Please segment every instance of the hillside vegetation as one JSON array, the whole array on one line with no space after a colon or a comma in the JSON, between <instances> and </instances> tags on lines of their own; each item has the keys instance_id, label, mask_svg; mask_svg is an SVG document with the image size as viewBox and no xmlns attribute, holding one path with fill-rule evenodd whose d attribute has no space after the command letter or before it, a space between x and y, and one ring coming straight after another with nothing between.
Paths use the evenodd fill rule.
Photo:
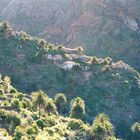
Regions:
<instances>
[{"instance_id":1,"label":"hillside vegetation","mask_svg":"<svg viewBox=\"0 0 140 140\"><path fill-rule=\"evenodd\" d=\"M7 22L0 23L0 71L3 75L7 75L11 77L12 81L12 85L18 89L18 90L27 94L20 93L22 97L19 97L19 101L23 100L22 96L23 97L30 100L32 95L30 97L29 93L35 91L43 90L51 99L58 93L64 93L67 97L68 103L73 98L80 97L85 101L77 101L77 104L81 104L83 109L85 110L78 112L83 114L83 121L92 124L94 117L101 113L107 114L110 117L111 121L114 125L116 132L116 136L127 139L131 139L129 131L130 131L130 127L134 122L139 121L140 115L140 77L139 73L127 64L122 61L113 62L110 57L103 58L99 58L95 56L88 56L84 54L84 50L80 47L73 49L66 48L60 45L56 46L47 42L43 39L32 37L24 32L14 31ZM2 87L1 91L2 101L4 95L4 102L5 106L10 105L15 98L17 92L14 88L10 89L9 90L10 82L9 78L6 78L6 83L9 82L7 89ZM67 122L71 120L84 125L86 134L85 139L88 139L89 135L88 133L89 127L81 122L67 118L59 117L57 112L56 107L52 104L54 101L50 99L51 109L53 108L53 114L55 114L54 118L57 117L58 118L54 120L65 121L62 124L67 132ZM79 114L72 114L73 111L72 106L76 103L75 99L71 104L72 105L67 105L63 114L67 116L71 107L70 117L79 118ZM36 111L31 110L27 107L26 111L28 112L30 118ZM24 108L21 102L15 101L18 106ZM38 134L35 130L31 130L28 134L33 133ZM54 130L46 130L52 134ZM61 136L66 137L66 131ZM32 118L33 123L38 119ZM19 108L20 117L25 118L22 116ZM109 136L113 134L111 129ZM81 136L81 132L75 135ZM43 120L48 118L44 116ZM25 124L29 127L31 124ZM20 131L20 127L16 128ZM74 129L77 128L74 124ZM9 133L9 128L6 127ZM59 104L57 107L59 111ZM5 114L8 114L7 110ZM49 127L44 129L50 129ZM13 108L9 110L14 110ZM60 128L58 126L56 129ZM10 133L15 135L15 133ZM84 139L84 136L81 137ZM36 136L35 134L33 138ZM26 123L26 116L25 121Z\"/></svg>"},{"instance_id":2,"label":"hillside vegetation","mask_svg":"<svg viewBox=\"0 0 140 140\"><path fill-rule=\"evenodd\" d=\"M1 14L2 15L0 19L2 19L10 21L14 27L19 30L23 30L27 32L32 35L40 36L55 44L63 44L64 46L72 48L76 46L82 46L88 55L96 55L99 57L104 57L108 56L112 57L115 61L121 59L135 68L135 69L140 70L140 35L140 0L38 0L13 0L7 5L5 4L2 9ZM4 2L6 0L0 0L0 4Z\"/></svg>"},{"instance_id":3,"label":"hillside vegetation","mask_svg":"<svg viewBox=\"0 0 140 140\"><path fill-rule=\"evenodd\" d=\"M28 95L17 91L11 84L11 79L7 76L2 76L1 74L0 79L0 139L3 140L60 140L64 139L65 140L122 140L115 137L115 129L107 115L101 113L96 116L91 124L85 123L86 111L86 105L84 101L80 97L74 98L68 103L67 98L63 93L57 93L53 98L49 98L46 93L40 90L32 93ZM132 124L127 132L129 136L128 138L132 140L140 139L140 123L136 122L136 123ZM70 103L70 108L68 112L67 108Z\"/></svg>"}]
</instances>

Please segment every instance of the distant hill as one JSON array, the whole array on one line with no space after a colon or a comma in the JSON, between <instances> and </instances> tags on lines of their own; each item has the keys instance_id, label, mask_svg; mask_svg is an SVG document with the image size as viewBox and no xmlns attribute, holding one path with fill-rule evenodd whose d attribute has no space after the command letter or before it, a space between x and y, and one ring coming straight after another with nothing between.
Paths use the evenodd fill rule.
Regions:
<instances>
[{"instance_id":1,"label":"distant hill","mask_svg":"<svg viewBox=\"0 0 140 140\"><path fill-rule=\"evenodd\" d=\"M100 57L104 57L109 56L116 60L121 59L132 66L133 66L138 70L140 70L140 56L139 58L140 50L140 18L140 1L136 0L73 0L26 0L13 0L10 4L6 5L2 12L2 19L5 19L11 22L13 26L17 29L26 31L32 35L36 35L42 37L55 44L62 44L68 47L74 47L81 46L85 49L86 53L92 55L96 55ZM5 0L0 0L1 3Z\"/></svg>"},{"instance_id":2,"label":"distant hill","mask_svg":"<svg viewBox=\"0 0 140 140\"><path fill-rule=\"evenodd\" d=\"M89 56L85 54L83 49L79 47L74 49L66 48L60 45L56 46L42 39L33 37L27 34L23 31L19 32L12 29L5 23L1 23L0 30L0 72L4 75L10 76L13 82L13 86L17 88L20 91L27 93L38 90L44 90L51 97L60 92L65 93L69 100L73 98L78 96L85 100L87 116L86 121L91 122L95 116L99 113L103 113L107 114L111 119L111 121L115 124L117 135L125 138L129 137L127 132L131 124L139 120L140 116L140 76L138 72L132 67L122 61L113 61L111 57L102 58L94 56Z\"/></svg>"}]
</instances>

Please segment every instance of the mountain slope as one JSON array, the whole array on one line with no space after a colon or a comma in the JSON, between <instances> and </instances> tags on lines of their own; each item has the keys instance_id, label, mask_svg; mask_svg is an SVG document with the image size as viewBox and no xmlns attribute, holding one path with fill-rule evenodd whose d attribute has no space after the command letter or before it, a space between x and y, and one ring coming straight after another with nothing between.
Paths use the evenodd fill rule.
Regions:
<instances>
[{"instance_id":1,"label":"mountain slope","mask_svg":"<svg viewBox=\"0 0 140 140\"><path fill-rule=\"evenodd\" d=\"M3 11L12 0L3 0L5 1L1 0L0 1L0 18Z\"/></svg>"},{"instance_id":2,"label":"mountain slope","mask_svg":"<svg viewBox=\"0 0 140 140\"><path fill-rule=\"evenodd\" d=\"M23 1L19 0L15 0L5 8L2 13L4 19L8 20L18 29L26 31L33 35L37 35L42 37L46 39L50 42L57 44L62 44L68 47L77 46L82 46L88 54L92 55L96 55L100 57L110 56L115 60L121 59L137 69L140 70L140 63L139 59L140 47L140 38L139 34L140 26L140 18L139 20L140 12L139 10L140 6L140 2L137 0L98 0L100 1L94 0L68 0L70 1L64 0L46 0L39 0L41 1L33 0L25 0Z\"/></svg>"},{"instance_id":3,"label":"mountain slope","mask_svg":"<svg viewBox=\"0 0 140 140\"><path fill-rule=\"evenodd\" d=\"M2 74L10 76L12 79L14 86L21 91L28 92L36 91L41 89L47 92L50 97L59 92L62 92L66 94L69 100L73 97L79 96L83 98L87 106L87 121L90 122L94 119L92 118L99 113L104 112L110 116L117 129L118 136L124 137L128 137L127 129L129 128L130 124L134 122L139 120L140 116L140 101L140 87L140 77L139 73L127 64L122 61L114 62L108 57L104 59L85 55L82 48L73 49L69 49L62 46L56 46L45 41L41 39L32 37L24 32L18 32L13 30L9 28L3 28L6 26L1 26L0 31L0 71Z\"/></svg>"}]
</instances>

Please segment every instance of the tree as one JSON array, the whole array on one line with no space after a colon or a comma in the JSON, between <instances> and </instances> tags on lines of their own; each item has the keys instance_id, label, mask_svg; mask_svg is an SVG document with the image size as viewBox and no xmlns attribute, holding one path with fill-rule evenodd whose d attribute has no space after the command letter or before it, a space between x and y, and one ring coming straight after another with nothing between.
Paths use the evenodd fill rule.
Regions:
<instances>
[{"instance_id":1,"label":"tree","mask_svg":"<svg viewBox=\"0 0 140 140\"><path fill-rule=\"evenodd\" d=\"M10 27L9 23L6 21L5 21L1 23L1 26L4 31L8 30Z\"/></svg>"},{"instance_id":2,"label":"tree","mask_svg":"<svg viewBox=\"0 0 140 140\"><path fill-rule=\"evenodd\" d=\"M76 48L79 54L81 54L85 51L84 50L83 48L79 46L79 47Z\"/></svg>"},{"instance_id":3,"label":"tree","mask_svg":"<svg viewBox=\"0 0 140 140\"><path fill-rule=\"evenodd\" d=\"M113 137L114 135L114 130L113 126L110 122L108 117L104 114L99 114L95 119L92 126L91 127L91 139L94 140L104 140L110 137Z\"/></svg>"},{"instance_id":4,"label":"tree","mask_svg":"<svg viewBox=\"0 0 140 140\"><path fill-rule=\"evenodd\" d=\"M97 57L95 55L93 58L92 56L91 63L92 64L99 64L99 61Z\"/></svg>"},{"instance_id":5,"label":"tree","mask_svg":"<svg viewBox=\"0 0 140 140\"><path fill-rule=\"evenodd\" d=\"M7 94L9 94L11 89L11 81L10 77L6 76L3 78L4 92Z\"/></svg>"},{"instance_id":6,"label":"tree","mask_svg":"<svg viewBox=\"0 0 140 140\"><path fill-rule=\"evenodd\" d=\"M71 108L70 113L70 117L79 119L83 119L85 115L85 102L79 97L76 98L71 100L70 106Z\"/></svg>"},{"instance_id":7,"label":"tree","mask_svg":"<svg viewBox=\"0 0 140 140\"><path fill-rule=\"evenodd\" d=\"M54 100L54 102L57 108L58 112L63 113L63 112L65 108L65 106L67 102L66 96L62 93L58 93L60 94L55 95Z\"/></svg>"},{"instance_id":8,"label":"tree","mask_svg":"<svg viewBox=\"0 0 140 140\"><path fill-rule=\"evenodd\" d=\"M57 50L62 50L64 47L61 45L60 44L57 48Z\"/></svg>"},{"instance_id":9,"label":"tree","mask_svg":"<svg viewBox=\"0 0 140 140\"><path fill-rule=\"evenodd\" d=\"M39 42L39 46L43 48L44 48L45 44L46 46L46 41L43 39L42 38Z\"/></svg>"},{"instance_id":10,"label":"tree","mask_svg":"<svg viewBox=\"0 0 140 140\"><path fill-rule=\"evenodd\" d=\"M39 119L41 115L41 108L44 108L46 105L46 101L45 97L46 99L44 92L43 91L39 91L35 93L34 93L32 97L33 97L33 107L38 109L39 115Z\"/></svg>"},{"instance_id":11,"label":"tree","mask_svg":"<svg viewBox=\"0 0 140 140\"><path fill-rule=\"evenodd\" d=\"M132 135L132 139L136 139L134 140L139 139L140 139L140 123L137 122L135 123L131 126Z\"/></svg>"},{"instance_id":12,"label":"tree","mask_svg":"<svg viewBox=\"0 0 140 140\"><path fill-rule=\"evenodd\" d=\"M52 114L57 114L57 109L52 99L48 99L47 102L46 107L45 105L45 110L49 115Z\"/></svg>"}]
</instances>

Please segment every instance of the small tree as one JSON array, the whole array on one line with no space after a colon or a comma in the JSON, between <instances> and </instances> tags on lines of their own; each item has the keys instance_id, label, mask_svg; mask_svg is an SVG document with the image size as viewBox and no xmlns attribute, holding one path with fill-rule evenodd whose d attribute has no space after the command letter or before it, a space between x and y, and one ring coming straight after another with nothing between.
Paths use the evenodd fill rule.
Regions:
<instances>
[{"instance_id":1,"label":"small tree","mask_svg":"<svg viewBox=\"0 0 140 140\"><path fill-rule=\"evenodd\" d=\"M57 48L57 50L62 50L64 47L61 45L60 44Z\"/></svg>"},{"instance_id":2,"label":"small tree","mask_svg":"<svg viewBox=\"0 0 140 140\"><path fill-rule=\"evenodd\" d=\"M39 91L35 93L34 92L33 99L33 107L37 109L38 109L39 115L39 119L41 115L41 108L44 108L46 104L46 101L44 92L40 91Z\"/></svg>"},{"instance_id":3,"label":"small tree","mask_svg":"<svg viewBox=\"0 0 140 140\"><path fill-rule=\"evenodd\" d=\"M11 85L9 84L11 84L11 80L10 77L6 76L3 78L4 92L7 94L9 94L11 89Z\"/></svg>"},{"instance_id":4,"label":"small tree","mask_svg":"<svg viewBox=\"0 0 140 140\"><path fill-rule=\"evenodd\" d=\"M135 123L131 126L132 135L132 139L136 139L134 140L139 139L140 139L140 123L137 122Z\"/></svg>"},{"instance_id":5,"label":"small tree","mask_svg":"<svg viewBox=\"0 0 140 140\"><path fill-rule=\"evenodd\" d=\"M46 107L45 105L45 110L49 115L52 114L57 114L57 109L52 99L48 99L47 102Z\"/></svg>"},{"instance_id":6,"label":"small tree","mask_svg":"<svg viewBox=\"0 0 140 140\"><path fill-rule=\"evenodd\" d=\"M70 113L70 117L79 119L83 119L85 115L85 102L79 97L76 98L71 100L70 106L71 108Z\"/></svg>"},{"instance_id":7,"label":"small tree","mask_svg":"<svg viewBox=\"0 0 140 140\"><path fill-rule=\"evenodd\" d=\"M85 51L84 50L83 48L79 46L79 47L76 48L79 54L81 54Z\"/></svg>"},{"instance_id":8,"label":"small tree","mask_svg":"<svg viewBox=\"0 0 140 140\"><path fill-rule=\"evenodd\" d=\"M62 93L57 94L54 98L54 102L57 108L58 112L63 113L63 112L65 108L65 106L67 102L66 96Z\"/></svg>"},{"instance_id":9,"label":"small tree","mask_svg":"<svg viewBox=\"0 0 140 140\"><path fill-rule=\"evenodd\" d=\"M92 56L91 63L92 64L99 64L99 61L97 57L95 55L93 58Z\"/></svg>"},{"instance_id":10,"label":"small tree","mask_svg":"<svg viewBox=\"0 0 140 140\"><path fill-rule=\"evenodd\" d=\"M7 21L3 21L5 22L2 22L1 26L4 31L8 30L10 27L9 23Z\"/></svg>"},{"instance_id":11,"label":"small tree","mask_svg":"<svg viewBox=\"0 0 140 140\"><path fill-rule=\"evenodd\" d=\"M91 128L91 139L94 140L102 140L106 139L111 136L111 137L114 136L114 130L113 126L110 122L108 117L104 114L99 114L95 119Z\"/></svg>"},{"instance_id":12,"label":"small tree","mask_svg":"<svg viewBox=\"0 0 140 140\"><path fill-rule=\"evenodd\" d=\"M43 39L42 38L39 42L39 46L43 48L45 47L46 43L47 42Z\"/></svg>"}]
</instances>

